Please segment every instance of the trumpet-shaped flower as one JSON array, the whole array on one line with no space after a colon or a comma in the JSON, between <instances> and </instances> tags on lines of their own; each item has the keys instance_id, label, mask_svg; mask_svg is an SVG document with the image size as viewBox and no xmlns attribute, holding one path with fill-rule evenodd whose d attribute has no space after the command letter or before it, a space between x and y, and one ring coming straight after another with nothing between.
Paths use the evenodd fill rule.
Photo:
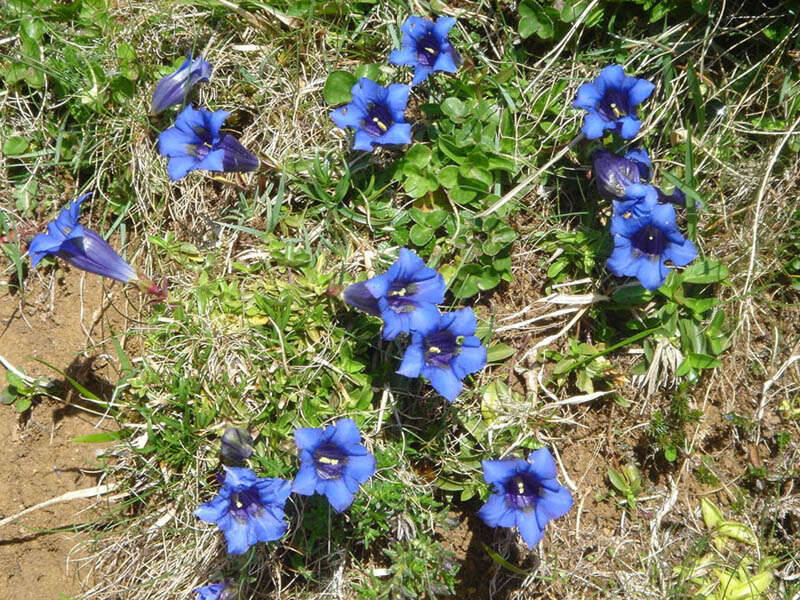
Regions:
<instances>
[{"instance_id":1,"label":"trumpet-shaped flower","mask_svg":"<svg viewBox=\"0 0 800 600\"><path fill-rule=\"evenodd\" d=\"M475 334L477 324L474 312L469 307L452 312L441 315L437 323L418 331L412 331L411 342L404 354L398 373L410 378L414 378L420 375L428 379L435 390L452 403L464 387L462 381L467 374L478 372L487 364L487 352Z\"/></svg>"},{"instance_id":2,"label":"trumpet-shaped flower","mask_svg":"<svg viewBox=\"0 0 800 600\"><path fill-rule=\"evenodd\" d=\"M42 233L33 238L29 247L32 265L36 266L45 255L55 255L65 260L72 265L82 270L117 280L125 283L137 279L136 271L117 254L105 240L96 232L79 224L79 210L81 203L92 193L90 192L73 201L67 206L63 208L58 218L47 225L47 233Z\"/></svg>"},{"instance_id":3,"label":"trumpet-shaped flower","mask_svg":"<svg viewBox=\"0 0 800 600\"><path fill-rule=\"evenodd\" d=\"M208 81L212 70L211 64L199 57L193 60L190 54L180 68L174 72L162 78L157 84L152 99L150 112L155 115L174 105L184 103L192 87L197 83L203 81Z\"/></svg>"},{"instance_id":4,"label":"trumpet-shaped flower","mask_svg":"<svg viewBox=\"0 0 800 600\"><path fill-rule=\"evenodd\" d=\"M192 170L198 169L228 172L241 172L255 170L260 162L253 154L246 150L234 136L219 130L230 113L222 110L211 112L204 109L195 110L190 103L178 116L173 127L167 129L159 135L159 151L162 156L169 157L168 174L172 180L180 179Z\"/></svg>"},{"instance_id":5,"label":"trumpet-shaped flower","mask_svg":"<svg viewBox=\"0 0 800 600\"><path fill-rule=\"evenodd\" d=\"M384 320L383 339L393 339L401 333L408 333L414 330L428 329L439 322L440 314L436 304L443 302L446 287L443 277L433 269L425 266L424 261L409 249L400 248L398 260L384 273L365 281L355 283L344 290L343 296L345 301L353 306L370 314L379 316Z\"/></svg>"},{"instance_id":6,"label":"trumpet-shaped flower","mask_svg":"<svg viewBox=\"0 0 800 600\"><path fill-rule=\"evenodd\" d=\"M582 130L587 139L592 139L602 137L606 129L615 132L625 139L631 139L640 131L641 123L637 116L635 107L649 97L655 86L649 81L625 75L623 68L618 65L611 65L602 69L597 78L591 82L582 84L578 89L573 106L587 111Z\"/></svg>"},{"instance_id":7,"label":"trumpet-shaped flower","mask_svg":"<svg viewBox=\"0 0 800 600\"><path fill-rule=\"evenodd\" d=\"M196 600L234 600L236 592L230 585L228 582L222 582L193 589L196 594Z\"/></svg>"},{"instance_id":8,"label":"trumpet-shaped flower","mask_svg":"<svg viewBox=\"0 0 800 600\"><path fill-rule=\"evenodd\" d=\"M545 526L550 520L561 517L568 512L573 503L573 497L567 488L558 483L556 466L552 456L548 449L542 448L531 453L527 460L512 458L504 460L482 460L485 481L495 486L495 491L477 514L490 527L516 527L525 542L531 550L543 537Z\"/></svg>"},{"instance_id":9,"label":"trumpet-shaped flower","mask_svg":"<svg viewBox=\"0 0 800 600\"><path fill-rule=\"evenodd\" d=\"M287 526L285 520L284 505L291 492L291 483L287 480L257 477L251 469L234 467L223 467L224 473L221 487L216 497L198 507L194 514L203 521L215 523L225 535L229 554L242 554L251 546L260 541L265 542L279 539L285 533Z\"/></svg>"},{"instance_id":10,"label":"trumpet-shaped flower","mask_svg":"<svg viewBox=\"0 0 800 600\"><path fill-rule=\"evenodd\" d=\"M354 148L359 150L372 151L375 145L383 145L406 144L411 142L411 127L405 120L404 113L407 105L410 88L406 85L392 84L385 88L367 78L362 78L351 88L352 102L331 112L331 117L337 126L343 129L349 127L356 130Z\"/></svg>"},{"instance_id":11,"label":"trumpet-shaped flower","mask_svg":"<svg viewBox=\"0 0 800 600\"><path fill-rule=\"evenodd\" d=\"M360 485L365 482L375 473L376 463L374 456L362 445L359 431L353 419L345 418L338 421L333 425L323 428L303 428L295 430L295 440L300 452L301 466L292 486L292 491L304 495L322 494L326 496L330 504L337 512L341 512L350 506Z\"/></svg>"},{"instance_id":12,"label":"trumpet-shaped flower","mask_svg":"<svg viewBox=\"0 0 800 600\"><path fill-rule=\"evenodd\" d=\"M641 196L646 192L642 188L638 188L631 192L631 187L649 181L651 174L651 163L646 151L638 148L629 151L623 157L602 149L593 154L593 170L597 179L597 187L605 197L617 201L629 201ZM660 188L652 186L658 203L670 203L685 206L685 195L677 186L671 195L666 195Z\"/></svg>"},{"instance_id":13,"label":"trumpet-shaped flower","mask_svg":"<svg viewBox=\"0 0 800 600\"><path fill-rule=\"evenodd\" d=\"M617 276L635 276L645 288L652 291L657 289L662 285L671 268L665 262L669 261L676 266L685 266L697 257L697 251L693 243L681 235L676 226L674 209L671 204L657 204L647 215L626 217L616 216L612 218L611 231L614 241L614 249L607 262L608 269Z\"/></svg>"},{"instance_id":14,"label":"trumpet-shaped flower","mask_svg":"<svg viewBox=\"0 0 800 600\"><path fill-rule=\"evenodd\" d=\"M441 17L434 23L424 18L413 16L409 16L401 27L403 33L401 48L392 52L389 57L389 62L396 65L407 65L415 68L412 86L418 85L435 71L442 71L452 73L456 72L462 58L455 50L448 40L448 33L456 22L455 18L449 17Z\"/></svg>"}]
</instances>

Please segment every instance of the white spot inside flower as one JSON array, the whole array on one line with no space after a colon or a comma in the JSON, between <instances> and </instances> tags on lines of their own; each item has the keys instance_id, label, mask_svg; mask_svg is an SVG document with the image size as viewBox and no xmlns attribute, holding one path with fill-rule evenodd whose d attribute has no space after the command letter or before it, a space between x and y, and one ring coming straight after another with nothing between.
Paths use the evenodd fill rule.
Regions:
<instances>
[{"instance_id":1,"label":"white spot inside flower","mask_svg":"<svg viewBox=\"0 0 800 600\"><path fill-rule=\"evenodd\" d=\"M386 132L388 128L377 116L374 116L372 120L381 130L381 131Z\"/></svg>"},{"instance_id":2,"label":"white spot inside flower","mask_svg":"<svg viewBox=\"0 0 800 600\"><path fill-rule=\"evenodd\" d=\"M348 110L346 106L341 109L341 113L344 117L347 114Z\"/></svg>"}]
</instances>

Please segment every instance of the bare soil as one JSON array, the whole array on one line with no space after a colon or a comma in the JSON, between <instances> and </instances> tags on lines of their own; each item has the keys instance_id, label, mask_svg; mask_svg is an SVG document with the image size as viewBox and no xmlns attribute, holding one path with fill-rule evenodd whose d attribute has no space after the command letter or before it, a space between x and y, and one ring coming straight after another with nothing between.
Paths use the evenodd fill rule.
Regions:
<instances>
[{"instance_id":1,"label":"bare soil","mask_svg":"<svg viewBox=\"0 0 800 600\"><path fill-rule=\"evenodd\" d=\"M113 379L114 349L104 347L110 336L110 328L117 332L124 331L124 317L110 305L124 302L117 284L111 286L100 278L72 270L59 280L44 276L44 284L33 278L25 297L5 291L0 297L0 354L12 365L31 377L44 377L55 382L62 393L63 402L42 396L26 413L18 414L13 405L0 407L0 503L0 519L71 491L97 486L100 472L97 454L106 445L71 442L75 437L113 429L113 420L86 412L100 409L81 399L63 376L34 359L38 358L46 361L102 398L107 398L111 386L106 377ZM75 576L76 568L67 562L81 558L80 543L91 539L86 526L101 515L103 499L93 498L55 504L32 512L0 528L0 599L35 600L66 598L80 592L81 584ZM5 369L0 365L0 385L5 388Z\"/></svg>"}]
</instances>

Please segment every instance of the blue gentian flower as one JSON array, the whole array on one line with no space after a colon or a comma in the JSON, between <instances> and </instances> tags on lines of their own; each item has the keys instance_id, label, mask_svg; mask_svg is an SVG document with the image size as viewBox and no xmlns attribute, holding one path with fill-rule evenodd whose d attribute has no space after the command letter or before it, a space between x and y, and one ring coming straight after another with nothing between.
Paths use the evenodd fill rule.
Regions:
<instances>
[{"instance_id":1,"label":"blue gentian flower","mask_svg":"<svg viewBox=\"0 0 800 600\"><path fill-rule=\"evenodd\" d=\"M203 587L195 588L194 591L197 594L195 600L234 600L236 593L234 589L226 582L212 584Z\"/></svg>"},{"instance_id":2,"label":"blue gentian flower","mask_svg":"<svg viewBox=\"0 0 800 600\"><path fill-rule=\"evenodd\" d=\"M612 218L611 231L614 241L614 249L607 262L608 269L617 276L635 276L645 288L652 291L657 289L662 285L671 268L664 263L671 261L674 266L685 266L697 257L695 245L689 240L684 238L677 229L675 221L675 211L671 204L657 204L647 215L626 217L616 216Z\"/></svg>"},{"instance_id":3,"label":"blue gentian flower","mask_svg":"<svg viewBox=\"0 0 800 600\"><path fill-rule=\"evenodd\" d=\"M439 322L440 314L436 304L443 302L446 287L443 277L433 269L425 266L424 261L408 248L400 248L398 259L386 272L366 281L358 282L345 289L343 294L344 300L353 306L370 314L379 316L384 320L383 338L390 340L401 334L416 330L428 329Z\"/></svg>"},{"instance_id":4,"label":"blue gentian flower","mask_svg":"<svg viewBox=\"0 0 800 600\"><path fill-rule=\"evenodd\" d=\"M202 108L196 111L189 103L177 117L174 126L159 134L159 151L162 156L169 157L168 174L172 180L179 180L191 170L200 169L212 171L233 172L253 171L258 167L259 161L254 155L245 149L235 137L219 130L231 112L220 110L213 113Z\"/></svg>"},{"instance_id":5,"label":"blue gentian flower","mask_svg":"<svg viewBox=\"0 0 800 600\"><path fill-rule=\"evenodd\" d=\"M407 65L415 68L412 86L416 86L424 80L435 71L456 72L462 59L450 43L447 37L449 30L456 24L456 19L451 17L441 17L434 23L424 18L413 16L409 16L401 27L403 33L401 48L392 52L389 57L389 62L396 65Z\"/></svg>"},{"instance_id":6,"label":"blue gentian flower","mask_svg":"<svg viewBox=\"0 0 800 600\"><path fill-rule=\"evenodd\" d=\"M333 425L323 428L303 428L295 430L295 441L300 451L301 466L292 486L292 491L304 495L312 495L316 493L326 496L330 504L337 512L341 512L350 506L360 485L365 482L376 472L376 462L374 456L362 445L359 431L353 419L345 418L338 421Z\"/></svg>"},{"instance_id":7,"label":"blue gentian flower","mask_svg":"<svg viewBox=\"0 0 800 600\"><path fill-rule=\"evenodd\" d=\"M411 142L411 126L405 122L404 113L407 105L410 88L406 85L392 84L388 87L383 87L367 78L362 78L351 88L352 102L331 112L331 117L337 126L343 129L350 127L356 129L354 147L359 150L372 151L374 145L406 144Z\"/></svg>"},{"instance_id":8,"label":"blue gentian flower","mask_svg":"<svg viewBox=\"0 0 800 600\"><path fill-rule=\"evenodd\" d=\"M640 217L649 214L658 203L658 193L655 187L649 184L636 183L627 186L623 195L612 202L614 216L625 216L626 218L632 216Z\"/></svg>"},{"instance_id":9,"label":"blue gentian flower","mask_svg":"<svg viewBox=\"0 0 800 600\"><path fill-rule=\"evenodd\" d=\"M525 543L532 549L543 537L546 524L551 520L562 516L567 513L573 504L573 497L567 488L559 484L556 478L557 472L554 460L548 449L542 448L531 453L527 459L482 460L485 481L494 485L495 491L477 514L489 527L517 527Z\"/></svg>"},{"instance_id":10,"label":"blue gentian flower","mask_svg":"<svg viewBox=\"0 0 800 600\"><path fill-rule=\"evenodd\" d=\"M32 265L36 266L45 255L53 255L58 256L77 268L92 273L111 278L125 283L138 279L135 270L117 254L105 240L96 232L79 224L79 206L92 192L80 197L63 208L58 218L47 225L47 233L42 233L33 238L29 247Z\"/></svg>"},{"instance_id":11,"label":"blue gentian flower","mask_svg":"<svg viewBox=\"0 0 800 600\"><path fill-rule=\"evenodd\" d=\"M224 474L221 487L216 498L199 506L194 513L201 520L212 523L216 523L225 536L229 554L241 555L251 546L260 541L265 542L279 539L286 532L287 524L284 520L284 505L291 492L291 484L287 480L257 477L251 469L223 466Z\"/></svg>"},{"instance_id":12,"label":"blue gentian flower","mask_svg":"<svg viewBox=\"0 0 800 600\"><path fill-rule=\"evenodd\" d=\"M150 112L155 115L174 105L182 104L195 84L202 81L208 81L212 69L211 64L199 57L193 60L190 53L183 65L174 72L164 77L157 83L151 104Z\"/></svg>"},{"instance_id":13,"label":"blue gentian flower","mask_svg":"<svg viewBox=\"0 0 800 600\"><path fill-rule=\"evenodd\" d=\"M651 176L651 163L647 153L644 149L637 148L629 151L622 157L604 149L596 151L593 155L593 170L596 176L598 189L607 199L618 200L626 195L630 201L629 187L641 183L649 181ZM659 203L670 203L685 206L685 195L677 186L671 195L667 195L657 187L653 187ZM638 189L633 193L641 195L644 190Z\"/></svg>"},{"instance_id":14,"label":"blue gentian flower","mask_svg":"<svg viewBox=\"0 0 800 600\"><path fill-rule=\"evenodd\" d=\"M632 139L640 130L641 122L637 117L635 107L649 97L655 86L651 82L633 77L626 76L622 67L618 65L611 65L602 69L599 75L594 81L579 86L573 106L587 111L582 130L587 139L593 139L602 137L606 129L615 132L625 139Z\"/></svg>"},{"instance_id":15,"label":"blue gentian flower","mask_svg":"<svg viewBox=\"0 0 800 600\"><path fill-rule=\"evenodd\" d=\"M458 396L463 386L462 380L468 374L480 371L487 364L487 351L475 335L477 324L474 312L469 308L465 308L441 315L438 323L418 331L412 330L411 341L404 354L398 373L412 379L421 375L428 379L435 390L451 402Z\"/></svg>"}]
</instances>

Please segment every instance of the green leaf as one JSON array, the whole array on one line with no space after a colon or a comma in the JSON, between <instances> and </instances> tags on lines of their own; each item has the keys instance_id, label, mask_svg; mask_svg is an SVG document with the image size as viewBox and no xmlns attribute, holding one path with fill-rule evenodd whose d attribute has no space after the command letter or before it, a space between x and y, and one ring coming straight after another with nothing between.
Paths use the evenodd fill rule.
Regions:
<instances>
[{"instance_id":1,"label":"green leaf","mask_svg":"<svg viewBox=\"0 0 800 600\"><path fill-rule=\"evenodd\" d=\"M716 529L716 527L724 521L723 515L717 506L705 497L701 497L700 501L701 505L701 511L706 527L710 530Z\"/></svg>"},{"instance_id":2,"label":"green leaf","mask_svg":"<svg viewBox=\"0 0 800 600\"><path fill-rule=\"evenodd\" d=\"M409 238L412 243L418 246L423 246L429 242L433 238L434 232L433 230L417 223L415 223L411 228L409 234Z\"/></svg>"},{"instance_id":3,"label":"green leaf","mask_svg":"<svg viewBox=\"0 0 800 600\"><path fill-rule=\"evenodd\" d=\"M516 353L516 349L504 343L499 343L489 347L487 351L487 362L499 362L508 358Z\"/></svg>"},{"instance_id":4,"label":"green leaf","mask_svg":"<svg viewBox=\"0 0 800 600\"><path fill-rule=\"evenodd\" d=\"M7 386L0 394L0 403L6 405L12 404L15 400L16 396L16 388L11 386Z\"/></svg>"},{"instance_id":5,"label":"green leaf","mask_svg":"<svg viewBox=\"0 0 800 600\"><path fill-rule=\"evenodd\" d=\"M664 448L664 455L666 460L670 462L674 462L677 457L677 449L674 445L670 444Z\"/></svg>"},{"instance_id":6,"label":"green leaf","mask_svg":"<svg viewBox=\"0 0 800 600\"><path fill-rule=\"evenodd\" d=\"M329 104L334 105L349 103L352 99L351 89L356 84L357 80L351 73L344 71L333 71L327 78L323 88L323 97Z\"/></svg>"},{"instance_id":7,"label":"green leaf","mask_svg":"<svg viewBox=\"0 0 800 600\"><path fill-rule=\"evenodd\" d=\"M26 395L27 396L21 396L17 399L15 404L15 408L18 413L23 413L29 409L32 405L32 401L30 397Z\"/></svg>"},{"instance_id":8,"label":"green leaf","mask_svg":"<svg viewBox=\"0 0 800 600\"><path fill-rule=\"evenodd\" d=\"M691 353L687 357L690 362L692 367L696 369L704 369L715 368L721 366L722 362L713 356L707 354Z\"/></svg>"},{"instance_id":9,"label":"green leaf","mask_svg":"<svg viewBox=\"0 0 800 600\"><path fill-rule=\"evenodd\" d=\"M3 154L10 157L22 155L28 147L29 141L27 137L19 136L11 136L5 140L2 146Z\"/></svg>"},{"instance_id":10,"label":"green leaf","mask_svg":"<svg viewBox=\"0 0 800 600\"><path fill-rule=\"evenodd\" d=\"M461 122L468 113L465 103L459 99L454 97L447 97L441 104L441 111L454 122Z\"/></svg>"},{"instance_id":11,"label":"green leaf","mask_svg":"<svg viewBox=\"0 0 800 600\"><path fill-rule=\"evenodd\" d=\"M708 258L702 258L695 261L680 274L680 281L686 283L706 284L719 282L728 279L728 270L724 265Z\"/></svg>"},{"instance_id":12,"label":"green leaf","mask_svg":"<svg viewBox=\"0 0 800 600\"><path fill-rule=\"evenodd\" d=\"M526 577L530 574L528 571L521 569L510 563L498 553L483 542L481 542L484 549L494 562L508 570L520 576Z\"/></svg>"},{"instance_id":13,"label":"green leaf","mask_svg":"<svg viewBox=\"0 0 800 600\"><path fill-rule=\"evenodd\" d=\"M623 475L618 471L612 467L608 467L607 474L610 481L615 488L622 494L626 494L629 486Z\"/></svg>"},{"instance_id":14,"label":"green leaf","mask_svg":"<svg viewBox=\"0 0 800 600\"><path fill-rule=\"evenodd\" d=\"M616 288L612 294L613 301L622 304L630 306L636 306L641 305L653 299L654 293L637 284L638 285L629 285Z\"/></svg>"},{"instance_id":15,"label":"green leaf","mask_svg":"<svg viewBox=\"0 0 800 600\"><path fill-rule=\"evenodd\" d=\"M431 151L429 147L423 144L413 144L406 152L403 161L414 165L422 169L430 164L431 156Z\"/></svg>"},{"instance_id":16,"label":"green leaf","mask_svg":"<svg viewBox=\"0 0 800 600\"><path fill-rule=\"evenodd\" d=\"M449 165L440 170L437 177L440 185L447 189L452 189L458 184L458 167L454 165Z\"/></svg>"},{"instance_id":17,"label":"green leaf","mask_svg":"<svg viewBox=\"0 0 800 600\"><path fill-rule=\"evenodd\" d=\"M69 440L70 442L85 443L101 443L121 440L121 435L117 432L110 431L112 432L103 432L74 437Z\"/></svg>"}]
</instances>

